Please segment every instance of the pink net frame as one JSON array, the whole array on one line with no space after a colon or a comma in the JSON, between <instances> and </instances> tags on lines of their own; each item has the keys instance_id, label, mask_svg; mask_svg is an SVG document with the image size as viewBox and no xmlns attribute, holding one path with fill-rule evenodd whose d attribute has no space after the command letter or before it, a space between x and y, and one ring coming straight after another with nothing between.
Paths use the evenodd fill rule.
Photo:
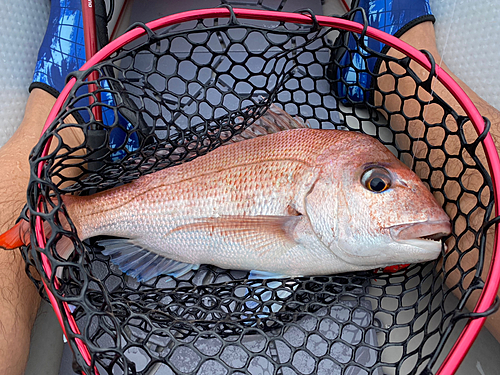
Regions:
<instances>
[{"instance_id":1,"label":"pink net frame","mask_svg":"<svg viewBox=\"0 0 500 375\"><path fill-rule=\"evenodd\" d=\"M439 369L437 373L441 375L455 373L477 336L485 321L485 317L470 319ZM484 288L474 308L474 313L482 313L488 310L494 302L500 282L499 232L496 226L494 251ZM449 91L462 107L470 119L478 134L484 132L484 120L470 99L455 81L439 66L435 66L435 76ZM178 23L207 18L226 18L231 17L231 10L224 8L217 8L184 12L153 21L147 24L152 31ZM396 38L379 30L369 27L365 30L367 36L383 42L408 56L427 70L431 71L431 64L425 54ZM233 13L239 18L245 19L270 20L301 24L311 24L315 21L309 15L269 11L264 11L233 8ZM145 34L145 30L141 28L135 28L111 42L93 56L81 67L80 71L84 71L108 57L117 50ZM498 193L500 189L500 160L491 136L488 133L482 142L484 148L493 185L495 201L498 201ZM320 26L337 28L358 33L363 31L364 25L343 19L321 16L315 17ZM68 82L53 107L46 121L44 133L57 116L77 79L73 76ZM64 330L63 318L67 320L73 332L78 333L78 328L67 304L63 303L64 311L59 310L54 296L44 282L45 288L60 322ZM39 246L44 247L46 242L40 217L37 217L36 230L36 236ZM77 345L86 362L90 365L90 356L88 350L83 342L77 339ZM49 279L52 275L51 266L46 256L42 254L43 268ZM496 217L500 214L498 206L494 209ZM44 156L48 153L49 143L44 149ZM43 166L39 165L39 177Z\"/></svg>"}]
</instances>

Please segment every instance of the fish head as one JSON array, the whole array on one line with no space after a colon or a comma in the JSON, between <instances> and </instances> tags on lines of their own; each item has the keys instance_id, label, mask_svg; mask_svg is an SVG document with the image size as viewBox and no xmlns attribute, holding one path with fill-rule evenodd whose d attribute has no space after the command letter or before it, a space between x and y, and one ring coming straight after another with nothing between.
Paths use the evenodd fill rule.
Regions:
<instances>
[{"instance_id":1,"label":"fish head","mask_svg":"<svg viewBox=\"0 0 500 375\"><path fill-rule=\"evenodd\" d=\"M316 166L319 170L318 179L306 198L306 210L315 234L326 247L354 269L367 269L396 264L421 262L435 259L440 255L442 248L441 239L451 233L451 226L449 218L427 187L414 172L401 162L382 144L369 136L354 133L356 137L349 135L347 141L333 147L319 157Z\"/></svg>"}]
</instances>

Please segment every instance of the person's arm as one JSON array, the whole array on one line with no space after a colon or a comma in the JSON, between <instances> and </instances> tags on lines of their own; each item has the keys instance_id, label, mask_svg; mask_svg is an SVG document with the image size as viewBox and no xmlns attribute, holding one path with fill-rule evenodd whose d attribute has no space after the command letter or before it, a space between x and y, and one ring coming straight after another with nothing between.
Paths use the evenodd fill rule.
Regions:
<instances>
[{"instance_id":1,"label":"person's arm","mask_svg":"<svg viewBox=\"0 0 500 375\"><path fill-rule=\"evenodd\" d=\"M31 331L40 302L40 298L37 290L25 273L25 262L18 250L9 251L0 249L0 374L23 375L29 353L29 346ZM19 128L12 137L0 150L0 234L13 226L26 202L26 191L29 179L29 172L28 155L39 139L46 118L55 100L51 95L35 88L30 96L26 107L25 116Z\"/></svg>"},{"instance_id":2,"label":"person's arm","mask_svg":"<svg viewBox=\"0 0 500 375\"><path fill-rule=\"evenodd\" d=\"M461 80L453 74L447 66L443 63L437 49L433 23L425 22L415 26L402 35L400 39L420 50L424 49L431 52L437 64L442 68L456 81L469 97L482 115L488 118L491 122L490 133L498 150L500 150L500 112L480 97ZM464 114L463 110L444 86L437 82L433 82L433 90L456 110L458 114ZM500 341L500 311L487 318L485 325L498 341ZM439 109L430 105L423 112L428 122L441 121L441 114ZM490 235L487 242L484 271L489 269L493 246L492 235ZM472 269L476 264L478 256L465 256L460 263L466 269ZM411 80L405 80L398 85L398 89L402 92L412 92L414 85ZM478 217L471 215L469 225L480 228L482 219L480 211L476 210ZM458 273L451 273L447 279L447 286L456 285L460 280ZM460 199L460 204L464 207L470 207L476 205L475 198L469 202L466 196ZM409 116L417 115L420 110L420 106L408 107L404 109ZM467 139L475 139L476 134L471 126L464 129ZM423 77L427 77L428 73L414 63L410 66ZM456 253L453 258L448 260L445 265L447 270L458 261L458 257ZM399 57L403 56L398 52L391 49L388 54ZM466 306L471 310L475 304L475 300L471 300ZM484 155L478 154L483 164L487 165ZM388 85L394 81L390 80L384 83L379 81L379 84ZM423 154L426 150L422 147L419 151ZM399 99L396 99L395 106L399 106ZM471 179L467 183L473 184L476 182ZM448 171L453 174L452 165ZM483 280L486 276L486 272L483 272ZM447 147L454 147L448 143ZM389 124L394 127L398 124Z\"/></svg>"}]
</instances>

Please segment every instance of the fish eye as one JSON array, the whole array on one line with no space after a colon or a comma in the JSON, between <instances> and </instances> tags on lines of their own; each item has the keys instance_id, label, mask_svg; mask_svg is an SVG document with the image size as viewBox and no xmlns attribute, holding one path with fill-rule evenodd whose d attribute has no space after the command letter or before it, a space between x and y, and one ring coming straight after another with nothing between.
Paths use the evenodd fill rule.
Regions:
<instances>
[{"instance_id":1,"label":"fish eye","mask_svg":"<svg viewBox=\"0 0 500 375\"><path fill-rule=\"evenodd\" d=\"M372 192L379 193L384 191L390 188L392 181L389 172L385 169L380 167L376 167L367 170L363 174L361 178L361 182L365 188Z\"/></svg>"}]
</instances>

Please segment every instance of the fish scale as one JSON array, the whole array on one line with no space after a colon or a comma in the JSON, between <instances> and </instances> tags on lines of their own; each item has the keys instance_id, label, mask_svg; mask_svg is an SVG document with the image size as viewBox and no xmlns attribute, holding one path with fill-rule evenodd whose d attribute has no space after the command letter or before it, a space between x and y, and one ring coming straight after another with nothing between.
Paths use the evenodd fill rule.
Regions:
<instances>
[{"instance_id":1,"label":"fish scale","mask_svg":"<svg viewBox=\"0 0 500 375\"><path fill-rule=\"evenodd\" d=\"M64 199L70 217L77 218L75 222L79 235L84 238L103 234L121 237L142 237L141 245L146 248L172 251L165 255L184 262L194 262L192 255L196 255L198 262L202 259L210 264L215 252L220 252L219 256L243 259L242 255L235 252L236 245L224 246L220 238L211 241L213 245L207 246L207 231L200 230L198 235L187 239L185 233L164 236L174 229L194 223L199 219L223 217L284 216L288 214L287 208L300 193L301 180L310 176L308 164L297 161L282 160L274 161L269 160L236 167L214 169L210 174L205 170L197 176L191 175L189 179L169 181L150 189L142 190L143 184L133 189L119 189L111 195L103 193L83 201L79 199ZM121 202L116 208L109 204L110 201ZM99 217L95 213L95 206L101 207ZM134 196L125 205L121 203L129 196ZM281 248L280 242L276 241L275 248ZM229 241L232 245L237 241L233 239ZM178 168L186 168L190 163ZM230 247L231 251L224 251Z\"/></svg>"},{"instance_id":2,"label":"fish scale","mask_svg":"<svg viewBox=\"0 0 500 375\"><path fill-rule=\"evenodd\" d=\"M308 135L283 132L272 135L277 140L261 137L218 148L212 152L191 162L163 170L143 177L111 192L105 192L87 197L77 197L65 196L64 201L79 230L79 234L85 238L97 229L92 223L98 217L112 226L121 221L110 217L107 212L113 210L124 218L138 208L126 204L141 198L144 202L168 203L173 211L166 208L164 214L182 217L186 219L203 214L209 214L212 208L214 215L257 214L273 214L284 215L287 205L281 204L271 213L272 206L263 204L262 200L267 199L274 203L278 200L291 201L291 189L299 183L290 177L298 172L293 170L311 168L315 158L336 139L320 131L307 129ZM248 198L261 196L261 201L252 204ZM115 211L118 206L127 207L122 211ZM145 207L142 200L139 205ZM211 200L214 204L206 205ZM88 217L88 221L83 220Z\"/></svg>"}]
</instances>

